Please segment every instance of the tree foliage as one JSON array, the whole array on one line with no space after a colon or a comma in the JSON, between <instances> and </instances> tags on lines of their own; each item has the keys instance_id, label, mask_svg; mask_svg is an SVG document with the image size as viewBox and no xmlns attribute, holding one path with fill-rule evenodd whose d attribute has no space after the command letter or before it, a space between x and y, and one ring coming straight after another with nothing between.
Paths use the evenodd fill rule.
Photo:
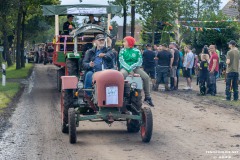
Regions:
<instances>
[{"instance_id":1,"label":"tree foliage","mask_svg":"<svg viewBox=\"0 0 240 160\"><path fill-rule=\"evenodd\" d=\"M141 15L142 15L143 26L143 30L152 33L146 40L149 42L151 42L153 44L157 42L159 42L160 39L158 39L159 37L161 35L157 35L157 33L161 32L162 26L162 22L173 21L177 18L177 11L180 0L171 1L163 0L147 0L143 1L138 1L137 4L137 12ZM145 39L144 35L142 34L143 41ZM151 37L151 40L148 38ZM157 39L156 40L155 37L156 36Z\"/></svg>"},{"instance_id":2,"label":"tree foliage","mask_svg":"<svg viewBox=\"0 0 240 160\"><path fill-rule=\"evenodd\" d=\"M209 13L209 12L199 17L200 22L201 21L207 21L205 20L212 21L219 21L219 23L197 23L198 27L203 27L203 31L204 32L198 31L199 32L195 31L192 32L188 30L185 31L188 32L188 36L184 37L184 42L188 43L189 44L193 44L193 47L200 51L204 45L206 45L215 44L218 48L218 49L223 51L225 53L228 49L227 43L231 40L235 40L237 41L240 37L239 30L240 32L240 26L238 23L234 22L228 23L230 22L221 22L221 20L227 20L228 18L221 12L217 13L213 12ZM213 29L208 30L204 28L220 28L220 31ZM194 39L194 35L196 35L196 39Z\"/></svg>"}]
</instances>

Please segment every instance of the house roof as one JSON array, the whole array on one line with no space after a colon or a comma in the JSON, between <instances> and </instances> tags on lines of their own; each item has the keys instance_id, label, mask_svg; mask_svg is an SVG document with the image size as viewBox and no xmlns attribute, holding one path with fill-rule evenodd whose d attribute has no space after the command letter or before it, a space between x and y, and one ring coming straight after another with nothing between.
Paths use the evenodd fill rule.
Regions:
<instances>
[{"instance_id":1,"label":"house roof","mask_svg":"<svg viewBox=\"0 0 240 160\"><path fill-rule=\"evenodd\" d=\"M229 0L227 4L224 6L222 10L224 14L225 14L230 17L235 18L237 18L240 14L238 10L235 6L237 5L231 0Z\"/></svg>"}]
</instances>

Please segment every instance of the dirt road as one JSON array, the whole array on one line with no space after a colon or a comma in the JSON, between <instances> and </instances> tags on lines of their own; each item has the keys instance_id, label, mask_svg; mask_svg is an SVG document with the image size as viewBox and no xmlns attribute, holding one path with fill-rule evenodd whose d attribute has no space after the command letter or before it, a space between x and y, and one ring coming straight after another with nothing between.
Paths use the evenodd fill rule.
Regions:
<instances>
[{"instance_id":1,"label":"dirt road","mask_svg":"<svg viewBox=\"0 0 240 160\"><path fill-rule=\"evenodd\" d=\"M236 110L219 107L206 100L198 101L198 97L188 99L166 93L154 92L152 96L156 106L152 109L154 116L154 127L152 139L148 145L141 142L140 134L131 134L127 133L125 123L116 122L110 127L104 123L100 123L82 122L77 130L78 136L78 143L73 145L69 144L68 135L61 133L60 126L60 95L57 91L55 82L56 68L51 65L44 66L40 64L35 66L33 74L17 106L16 110L12 116L9 123L9 127L3 134L0 140L0 159L13 160L33 160L37 159L44 160L122 160L188 160L197 159L201 160L220 159L240 159L240 114Z\"/></svg>"}]
</instances>

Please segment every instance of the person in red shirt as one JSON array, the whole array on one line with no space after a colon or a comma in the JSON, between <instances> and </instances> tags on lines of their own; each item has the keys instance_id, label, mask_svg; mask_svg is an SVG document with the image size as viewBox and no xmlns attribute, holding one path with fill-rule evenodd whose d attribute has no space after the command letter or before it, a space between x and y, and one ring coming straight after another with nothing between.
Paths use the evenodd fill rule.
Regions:
<instances>
[{"instance_id":1,"label":"person in red shirt","mask_svg":"<svg viewBox=\"0 0 240 160\"><path fill-rule=\"evenodd\" d=\"M217 73L218 75L219 67L219 58L217 53L216 52L216 46L214 45L210 45L209 48L211 56L210 58L209 65L209 88L208 93L209 93L213 96L215 96L217 92L216 79Z\"/></svg>"}]
</instances>

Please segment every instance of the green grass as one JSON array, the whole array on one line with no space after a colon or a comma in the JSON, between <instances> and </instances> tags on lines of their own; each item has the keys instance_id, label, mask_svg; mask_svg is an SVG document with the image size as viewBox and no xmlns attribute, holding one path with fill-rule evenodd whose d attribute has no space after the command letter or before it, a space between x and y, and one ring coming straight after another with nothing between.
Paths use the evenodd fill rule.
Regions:
<instances>
[{"instance_id":1,"label":"green grass","mask_svg":"<svg viewBox=\"0 0 240 160\"><path fill-rule=\"evenodd\" d=\"M31 63L29 63L25 65L25 68L22 68L18 70L16 70L16 65L11 66L6 69L6 75L7 79L22 79L27 78L28 75L30 70L33 66L33 64ZM0 75L0 78L2 78L2 75Z\"/></svg>"},{"instance_id":2,"label":"green grass","mask_svg":"<svg viewBox=\"0 0 240 160\"><path fill-rule=\"evenodd\" d=\"M12 99L16 94L20 88L20 84L18 83L7 83L6 86L4 86L0 85L0 111L1 113L3 108L7 107L7 106Z\"/></svg>"},{"instance_id":3,"label":"green grass","mask_svg":"<svg viewBox=\"0 0 240 160\"><path fill-rule=\"evenodd\" d=\"M226 106L230 106L238 108L240 107L240 100L236 101L226 101L222 99L225 99L225 97L221 96L209 96L210 99L216 101L218 103L224 104Z\"/></svg>"}]
</instances>

